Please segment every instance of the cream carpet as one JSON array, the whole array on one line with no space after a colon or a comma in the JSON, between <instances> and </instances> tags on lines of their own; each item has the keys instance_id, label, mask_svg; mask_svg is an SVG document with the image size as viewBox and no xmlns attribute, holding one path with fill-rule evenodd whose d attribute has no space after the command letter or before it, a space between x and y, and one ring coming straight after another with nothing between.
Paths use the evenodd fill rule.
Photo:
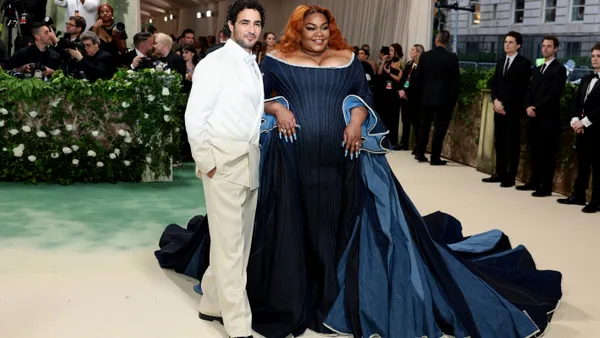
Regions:
<instances>
[{"instance_id":1,"label":"cream carpet","mask_svg":"<svg viewBox=\"0 0 600 338\"><path fill-rule=\"evenodd\" d=\"M227 338L220 325L205 323L197 318L198 296L192 290L195 281L159 268L152 253L164 226L169 222L184 223L195 213L203 212L200 183L187 183L155 184L139 188L127 185L54 187L2 184L0 199L0 337L15 338L89 338L96 337L119 338ZM399 179L423 215L439 210L452 214L462 221L465 235L498 228L506 232L514 246L524 244L533 255L540 268L555 269L564 273L564 299L545 337L552 338L600 337L600 274L595 262L600 256L600 214L587 215L580 212L581 207L566 207L556 203L557 196L535 200L527 193L479 182L485 176L471 168L453 164L443 167L433 167L415 162L408 152L396 152L388 157ZM76 212L94 210L92 224L66 217L70 210ZM135 217L151 212L156 222L141 222ZM114 223L123 218L122 227L110 224L103 228L102 221ZM114 210L101 210L108 202ZM304 338L315 338L319 335L307 333ZM34 206L27 208L30 200L35 200ZM131 241L137 244L132 247L124 246Z\"/></svg>"}]
</instances>

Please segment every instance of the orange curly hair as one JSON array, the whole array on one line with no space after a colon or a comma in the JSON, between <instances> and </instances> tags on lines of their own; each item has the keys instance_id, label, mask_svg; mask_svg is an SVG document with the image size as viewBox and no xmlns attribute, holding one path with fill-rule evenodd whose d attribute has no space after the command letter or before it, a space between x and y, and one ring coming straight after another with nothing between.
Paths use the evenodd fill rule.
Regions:
<instances>
[{"instance_id":1,"label":"orange curly hair","mask_svg":"<svg viewBox=\"0 0 600 338\"><path fill-rule=\"evenodd\" d=\"M310 5L300 5L293 12L288 22L284 33L279 43L275 47L276 50L284 54L290 54L300 49L299 44L301 40L300 32L302 31L304 21L309 15L318 13L324 15L329 25L330 35L328 47L338 50L343 50L345 49L352 50L352 47L346 43L338 27L335 19L329 10L320 6Z\"/></svg>"}]
</instances>

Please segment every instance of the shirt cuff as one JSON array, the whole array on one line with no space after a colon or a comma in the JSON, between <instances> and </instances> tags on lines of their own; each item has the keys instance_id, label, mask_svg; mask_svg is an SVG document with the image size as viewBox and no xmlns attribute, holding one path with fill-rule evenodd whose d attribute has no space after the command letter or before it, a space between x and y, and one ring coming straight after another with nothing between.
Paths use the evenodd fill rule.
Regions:
<instances>
[{"instance_id":1,"label":"shirt cuff","mask_svg":"<svg viewBox=\"0 0 600 338\"><path fill-rule=\"evenodd\" d=\"M572 119L570 123L571 127L573 127L573 124L581 119L577 118L579 117L576 117L572 118Z\"/></svg>"},{"instance_id":2,"label":"shirt cuff","mask_svg":"<svg viewBox=\"0 0 600 338\"><path fill-rule=\"evenodd\" d=\"M592 125L592 122L587 118L589 117L585 117L580 121L583 123L586 128Z\"/></svg>"}]
</instances>

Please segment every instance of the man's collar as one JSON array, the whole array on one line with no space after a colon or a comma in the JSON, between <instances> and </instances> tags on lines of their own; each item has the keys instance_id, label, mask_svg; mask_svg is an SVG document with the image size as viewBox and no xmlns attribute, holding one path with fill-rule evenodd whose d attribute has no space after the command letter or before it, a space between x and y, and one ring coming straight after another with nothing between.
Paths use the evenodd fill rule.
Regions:
<instances>
[{"instance_id":1,"label":"man's collar","mask_svg":"<svg viewBox=\"0 0 600 338\"><path fill-rule=\"evenodd\" d=\"M555 59L555 57L553 57L553 58L549 60L544 62L546 65L547 66L549 66Z\"/></svg>"},{"instance_id":2,"label":"man's collar","mask_svg":"<svg viewBox=\"0 0 600 338\"><path fill-rule=\"evenodd\" d=\"M250 59L250 57L254 59L254 56L250 53L249 53L243 48L236 43L233 39L230 39L226 42L224 47L232 51L235 55L239 55L239 58L242 58L248 62Z\"/></svg>"},{"instance_id":3,"label":"man's collar","mask_svg":"<svg viewBox=\"0 0 600 338\"><path fill-rule=\"evenodd\" d=\"M146 55L142 53L136 48L135 47L136 54L137 56L141 56L143 57Z\"/></svg>"}]
</instances>

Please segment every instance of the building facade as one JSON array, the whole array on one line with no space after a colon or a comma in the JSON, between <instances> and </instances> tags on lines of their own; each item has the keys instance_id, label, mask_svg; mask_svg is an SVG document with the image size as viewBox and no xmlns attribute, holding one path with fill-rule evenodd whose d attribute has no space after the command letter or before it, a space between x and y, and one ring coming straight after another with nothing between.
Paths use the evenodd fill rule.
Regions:
<instances>
[{"instance_id":1,"label":"building facade","mask_svg":"<svg viewBox=\"0 0 600 338\"><path fill-rule=\"evenodd\" d=\"M532 60L541 57L541 43L544 35L555 35L561 42L558 58L563 60L572 59L579 65L583 65L588 62L591 48L595 43L600 41L600 0L482 0L476 1L458 0L459 6L466 7L474 3L476 9L475 13L464 11L458 11L458 42L457 49L462 60L471 61L483 61L492 62L503 55L503 35L512 30L520 32L525 37L521 52ZM446 16L442 20L442 25L454 35L456 22L456 10L442 10ZM458 1L448 0L447 3L452 4Z\"/></svg>"}]
</instances>

